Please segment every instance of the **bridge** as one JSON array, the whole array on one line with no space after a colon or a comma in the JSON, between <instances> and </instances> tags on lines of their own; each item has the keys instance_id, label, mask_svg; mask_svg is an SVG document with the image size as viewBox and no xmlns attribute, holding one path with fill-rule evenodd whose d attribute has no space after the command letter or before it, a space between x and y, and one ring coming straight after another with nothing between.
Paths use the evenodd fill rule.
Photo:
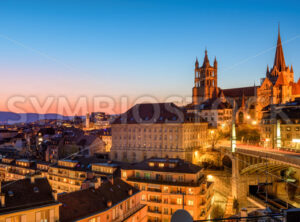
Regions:
<instances>
[{"instance_id":1,"label":"bridge","mask_svg":"<svg viewBox=\"0 0 300 222\"><path fill-rule=\"evenodd\" d=\"M296 171L296 177L299 177L300 173L300 153L293 152L276 149L270 149L256 146L237 144L234 153L229 145L220 147L221 159L226 158L231 160L232 164L232 176L231 180L232 190L232 196L238 199L242 206L243 205L242 201L249 199L249 186L263 183L267 181L275 186L270 186L270 191L275 193L281 190L281 195L283 190L286 196L290 195L286 191L285 193L286 180L281 173L284 171ZM296 179L300 180L300 178Z\"/></svg>"}]
</instances>

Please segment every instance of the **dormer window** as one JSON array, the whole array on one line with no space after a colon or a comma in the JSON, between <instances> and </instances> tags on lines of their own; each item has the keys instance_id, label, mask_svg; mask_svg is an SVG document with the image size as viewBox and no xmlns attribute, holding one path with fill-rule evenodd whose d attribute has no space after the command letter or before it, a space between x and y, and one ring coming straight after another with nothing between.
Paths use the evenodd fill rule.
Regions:
<instances>
[{"instance_id":1,"label":"dormer window","mask_svg":"<svg viewBox=\"0 0 300 222\"><path fill-rule=\"evenodd\" d=\"M159 163L159 167L163 168L164 167L164 163Z\"/></svg>"},{"instance_id":2,"label":"dormer window","mask_svg":"<svg viewBox=\"0 0 300 222\"><path fill-rule=\"evenodd\" d=\"M152 167L154 167L154 163L153 162L149 162L149 166Z\"/></svg>"}]
</instances>

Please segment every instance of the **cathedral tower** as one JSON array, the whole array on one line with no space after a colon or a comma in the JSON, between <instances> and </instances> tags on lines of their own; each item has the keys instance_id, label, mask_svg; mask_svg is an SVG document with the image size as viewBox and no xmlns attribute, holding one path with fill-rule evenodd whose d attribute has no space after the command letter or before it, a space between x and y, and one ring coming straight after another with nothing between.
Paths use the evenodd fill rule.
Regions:
<instances>
[{"instance_id":1,"label":"cathedral tower","mask_svg":"<svg viewBox=\"0 0 300 222\"><path fill-rule=\"evenodd\" d=\"M193 103L194 105L198 105L205 101L205 100L210 99L216 98L218 94L217 77L217 62L216 58L215 58L213 67L212 65L211 67L208 57L207 52L207 50L205 50L205 55L203 63L201 67L199 67L199 63L197 58L196 57L195 68L195 78L193 90Z\"/></svg>"}]
</instances>

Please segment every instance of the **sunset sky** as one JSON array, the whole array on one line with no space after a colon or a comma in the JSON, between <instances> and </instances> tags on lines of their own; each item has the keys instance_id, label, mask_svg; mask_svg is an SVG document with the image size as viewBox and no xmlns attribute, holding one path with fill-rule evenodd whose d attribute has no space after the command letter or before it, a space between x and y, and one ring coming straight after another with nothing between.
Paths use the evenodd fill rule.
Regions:
<instances>
[{"instance_id":1,"label":"sunset sky","mask_svg":"<svg viewBox=\"0 0 300 222\"><path fill-rule=\"evenodd\" d=\"M300 76L300 3L296 1L225 1L153 0L149 1L135 0L108 0L104 1L72 0L12 1L0 1L0 73L1 77L0 100L0 111L8 111L8 101L10 101L10 111L24 112L62 112L57 107L58 98L65 98L73 107L78 98L88 98L87 110L91 111L95 108L92 103L94 97L109 96L117 102L113 108L116 113L127 108L120 106L120 97L132 104L139 98L145 96L155 97L157 101L163 101L172 96L191 97L194 74L194 63L197 55L201 65L206 47L210 61L216 56L218 61L218 83L221 88L241 87L260 83L260 78L264 77L267 65L273 66L278 25L279 21L286 64L293 65L296 82ZM42 103L50 96L54 97L53 104L45 111L35 109L32 104L33 98Z\"/></svg>"}]
</instances>

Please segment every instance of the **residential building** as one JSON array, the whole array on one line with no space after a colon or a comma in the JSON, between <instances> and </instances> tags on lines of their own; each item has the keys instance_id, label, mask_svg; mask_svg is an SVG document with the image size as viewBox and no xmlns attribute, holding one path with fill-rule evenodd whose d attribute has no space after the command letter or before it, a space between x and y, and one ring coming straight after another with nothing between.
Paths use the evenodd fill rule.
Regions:
<instances>
[{"instance_id":1,"label":"residential building","mask_svg":"<svg viewBox=\"0 0 300 222\"><path fill-rule=\"evenodd\" d=\"M292 149L300 153L300 98L296 98L295 101L286 103L284 104L267 106L263 111L263 116L261 122L261 133L260 131L262 145L269 148L273 148Z\"/></svg>"},{"instance_id":2,"label":"residential building","mask_svg":"<svg viewBox=\"0 0 300 222\"><path fill-rule=\"evenodd\" d=\"M148 221L170 221L172 215L175 211L183 208L190 213L194 220L207 219L209 216L211 210L213 193L213 183L207 182L205 177L202 172L202 168L196 165L184 161L180 159L174 159L152 158L139 163L133 164L129 167L121 169L121 178L128 183L142 191L141 202L148 205Z\"/></svg>"},{"instance_id":3,"label":"residential building","mask_svg":"<svg viewBox=\"0 0 300 222\"><path fill-rule=\"evenodd\" d=\"M156 103L152 104L138 104L129 109L126 113L123 114L112 123L112 145L110 154L110 158L113 160L128 162L139 162L145 159L153 157L164 157L185 159L192 162L194 152L202 148L207 146L207 133L208 123L204 121L200 116L194 113L188 113L183 109L172 103Z\"/></svg>"},{"instance_id":4,"label":"residential building","mask_svg":"<svg viewBox=\"0 0 300 222\"><path fill-rule=\"evenodd\" d=\"M100 187L96 187L65 194L59 195L58 201L62 203L60 210L60 220L66 222L70 221L91 222L119 222L123 221L134 222L147 222L146 211L146 206L141 203L141 192L137 189L126 183L119 178L102 183Z\"/></svg>"},{"instance_id":5,"label":"residential building","mask_svg":"<svg viewBox=\"0 0 300 222\"><path fill-rule=\"evenodd\" d=\"M35 162L34 160L24 159L4 158L2 158L0 166L1 171L4 172L5 172L3 178L4 181L17 180L26 178L27 176L34 175L36 171L36 167Z\"/></svg>"},{"instance_id":6,"label":"residential building","mask_svg":"<svg viewBox=\"0 0 300 222\"><path fill-rule=\"evenodd\" d=\"M71 192L79 190L85 187L89 187L90 185L89 184L94 177L93 173L90 170L90 166L83 164L76 160L66 159L64 160L59 160L57 164L50 167L48 171L48 178L53 190L55 190L59 193L66 192Z\"/></svg>"},{"instance_id":7,"label":"residential building","mask_svg":"<svg viewBox=\"0 0 300 222\"><path fill-rule=\"evenodd\" d=\"M32 177L30 178L22 179L15 181L9 181L1 183L1 191L0 195L1 199L0 216L0 222L42 222L40 221L54 222L59 221L59 208L60 204L57 200L57 194L52 191L51 187L46 178L36 178Z\"/></svg>"}]
</instances>

